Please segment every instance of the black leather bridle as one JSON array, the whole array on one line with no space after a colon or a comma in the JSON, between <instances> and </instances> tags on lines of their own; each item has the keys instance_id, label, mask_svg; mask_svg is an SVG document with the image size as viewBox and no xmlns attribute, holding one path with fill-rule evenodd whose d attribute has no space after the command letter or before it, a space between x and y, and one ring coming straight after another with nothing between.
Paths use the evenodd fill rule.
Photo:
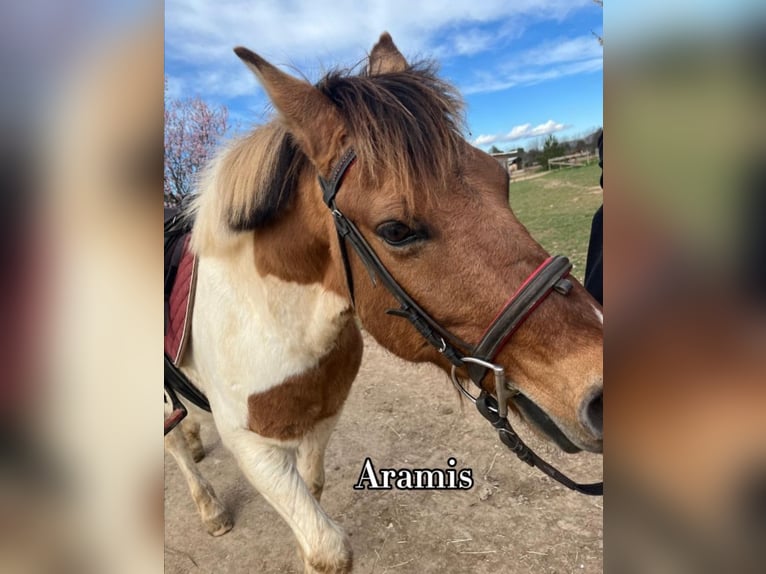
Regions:
<instances>
[{"instance_id":1,"label":"black leather bridle","mask_svg":"<svg viewBox=\"0 0 766 574\"><path fill-rule=\"evenodd\" d=\"M507 401L520 392L507 386L504 368L492 361L532 311L554 290L565 297L573 286L567 277L572 264L563 256L550 257L532 273L511 297L487 329L478 345L472 346L451 333L430 316L396 281L356 226L337 207L335 199L345 174L356 158L354 150L349 148L334 166L328 179L318 176L324 201L332 213L337 231L351 303L355 306L354 285L346 244L350 243L367 270L374 285L379 280L399 304L399 309L389 309L386 313L407 319L424 338L431 345L452 364L451 379L460 392L475 404L478 410L498 432L500 440L522 460L570 489L589 495L603 495L603 483L579 484L566 476L534 453L515 432L507 418ZM481 391L476 398L466 391L455 370L464 366L471 380ZM489 372L494 374L496 398L485 390L481 383Z\"/></svg>"}]
</instances>

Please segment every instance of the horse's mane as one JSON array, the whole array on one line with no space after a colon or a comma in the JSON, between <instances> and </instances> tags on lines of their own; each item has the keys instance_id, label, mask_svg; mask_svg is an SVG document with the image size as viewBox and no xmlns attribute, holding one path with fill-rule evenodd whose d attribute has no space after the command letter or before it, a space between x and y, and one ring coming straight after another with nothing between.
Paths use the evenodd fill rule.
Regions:
<instances>
[{"instance_id":1,"label":"horse's mane","mask_svg":"<svg viewBox=\"0 0 766 574\"><path fill-rule=\"evenodd\" d=\"M365 180L373 186L387 179L410 205L421 199L427 199L443 186L455 169L463 124L462 101L453 87L436 76L435 67L429 62L419 62L400 72L372 75L348 71L333 71L324 76L315 86L338 107L356 152ZM214 158L201 177L198 196L192 208L197 217L197 224L210 225L212 221L199 221L208 217L218 218L217 227L224 223L233 232L264 227L275 220L296 194L301 174L312 165L277 118L228 146Z\"/></svg>"}]
</instances>

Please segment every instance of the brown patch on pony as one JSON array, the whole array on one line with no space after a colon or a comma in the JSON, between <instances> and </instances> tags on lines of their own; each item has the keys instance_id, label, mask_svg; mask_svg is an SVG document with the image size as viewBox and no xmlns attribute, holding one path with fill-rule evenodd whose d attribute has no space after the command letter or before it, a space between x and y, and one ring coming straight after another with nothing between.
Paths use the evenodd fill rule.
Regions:
<instances>
[{"instance_id":1,"label":"brown patch on pony","mask_svg":"<svg viewBox=\"0 0 766 574\"><path fill-rule=\"evenodd\" d=\"M300 243L280 241L280 237L290 236L287 230L295 227L293 224L282 226L278 234L273 234L267 239L256 244L255 253L256 267L261 275L272 275L284 281L306 284L320 283L325 274L326 267L330 262L329 244L320 242Z\"/></svg>"},{"instance_id":2,"label":"brown patch on pony","mask_svg":"<svg viewBox=\"0 0 766 574\"><path fill-rule=\"evenodd\" d=\"M255 231L255 243L254 256L257 269L261 275L272 275L284 280L303 284L320 283L325 275L328 267L331 263L330 254L330 246L327 233L316 233L317 221L326 216L326 208L304 194L297 193L287 210L292 213L291 217L281 217L279 225L270 225ZM306 172L303 178L313 180L313 173ZM298 186L311 185L305 181Z\"/></svg>"},{"instance_id":3,"label":"brown patch on pony","mask_svg":"<svg viewBox=\"0 0 766 574\"><path fill-rule=\"evenodd\" d=\"M336 344L319 362L314 368L301 374L290 377L276 387L262 393L251 395L248 399L248 427L261 436L282 440L296 439L306 434L320 421L338 413L346 399L361 362L363 345L360 331L349 313L347 322L340 334Z\"/></svg>"}]
</instances>

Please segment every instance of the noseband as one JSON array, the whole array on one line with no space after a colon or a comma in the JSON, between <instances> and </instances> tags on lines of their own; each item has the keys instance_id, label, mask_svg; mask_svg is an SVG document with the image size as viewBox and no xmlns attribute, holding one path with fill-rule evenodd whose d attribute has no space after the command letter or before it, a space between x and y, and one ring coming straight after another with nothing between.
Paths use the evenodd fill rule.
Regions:
<instances>
[{"instance_id":1,"label":"noseband","mask_svg":"<svg viewBox=\"0 0 766 574\"><path fill-rule=\"evenodd\" d=\"M443 327L413 300L393 277L356 226L337 207L335 199L344 176L357 156L350 147L332 169L329 179L318 176L324 201L333 214L351 302L355 304L353 279L346 244L350 243L366 268L375 286L379 280L401 306L386 313L407 319L428 343L432 346L452 364L451 379L460 392L475 404L478 410L498 432L502 442L522 460L570 489L589 495L603 495L603 483L579 484L566 476L534 453L514 431L507 417L507 401L520 392L508 386L504 368L493 361L515 332L540 303L554 291L566 297L573 284L567 277L571 269L571 262L564 256L551 256L533 272L510 298L486 330L476 347L466 343ZM457 368L465 368L471 381L480 389L476 398L466 390L457 375ZM489 372L493 373L496 398L486 391L482 382Z\"/></svg>"}]
</instances>

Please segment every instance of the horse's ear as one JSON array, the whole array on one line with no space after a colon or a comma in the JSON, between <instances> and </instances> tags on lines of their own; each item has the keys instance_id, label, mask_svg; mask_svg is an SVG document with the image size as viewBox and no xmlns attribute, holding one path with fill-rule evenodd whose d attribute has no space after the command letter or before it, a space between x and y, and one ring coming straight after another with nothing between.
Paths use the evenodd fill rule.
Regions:
<instances>
[{"instance_id":1,"label":"horse's ear","mask_svg":"<svg viewBox=\"0 0 766 574\"><path fill-rule=\"evenodd\" d=\"M256 75L282 119L286 127L312 162L323 172L329 170L341 146L345 133L343 121L336 107L328 98L312 85L283 72L256 54L244 47L237 47L233 51Z\"/></svg>"},{"instance_id":2,"label":"horse's ear","mask_svg":"<svg viewBox=\"0 0 766 574\"><path fill-rule=\"evenodd\" d=\"M369 56L368 75L377 75L387 73L404 71L408 65L406 60L397 48L388 32L384 32L380 37L378 41L373 48Z\"/></svg>"}]
</instances>

